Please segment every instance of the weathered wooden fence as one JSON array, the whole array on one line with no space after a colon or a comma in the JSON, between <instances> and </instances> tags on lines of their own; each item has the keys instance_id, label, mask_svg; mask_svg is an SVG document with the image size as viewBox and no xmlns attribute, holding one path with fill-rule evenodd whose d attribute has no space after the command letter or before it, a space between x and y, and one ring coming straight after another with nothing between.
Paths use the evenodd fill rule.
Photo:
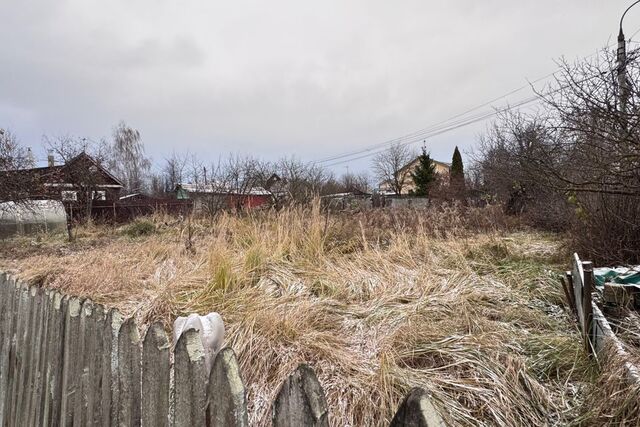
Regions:
<instances>
[{"instance_id":1,"label":"weathered wooden fence","mask_svg":"<svg viewBox=\"0 0 640 427\"><path fill-rule=\"evenodd\" d=\"M0 426L248 426L246 394L235 353L228 347L218 353L208 377L204 363L204 350L197 331L192 329L182 334L172 352L171 344L161 324L151 324L142 338L133 319L124 319L119 312L79 298L62 295L57 291L25 286L6 274L0 272ZM298 367L282 385L272 406L272 422L275 427L329 426L329 412L323 390L313 370L304 364ZM401 404L391 424L395 427L410 426L422 427L445 425L424 389L414 389Z\"/></svg>"},{"instance_id":2,"label":"weathered wooden fence","mask_svg":"<svg viewBox=\"0 0 640 427\"><path fill-rule=\"evenodd\" d=\"M588 261L581 261L577 254L573 254L572 270L566 272L562 282L567 300L576 316L584 342L585 350L591 355L597 357L603 354L609 347L623 360L631 360L620 340L615 334L606 318L594 300L595 283L592 263ZM640 372L637 367L629 362L625 362L625 368L629 381L640 384Z\"/></svg>"}]
</instances>

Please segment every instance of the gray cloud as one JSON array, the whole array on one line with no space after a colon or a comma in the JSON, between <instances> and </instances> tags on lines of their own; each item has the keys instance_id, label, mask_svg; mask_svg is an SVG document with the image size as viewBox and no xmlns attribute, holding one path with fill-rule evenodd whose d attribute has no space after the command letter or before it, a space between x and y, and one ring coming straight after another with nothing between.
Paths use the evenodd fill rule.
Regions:
<instances>
[{"instance_id":1,"label":"gray cloud","mask_svg":"<svg viewBox=\"0 0 640 427\"><path fill-rule=\"evenodd\" d=\"M179 2L140 0L99 2L94 0L14 1L2 5L0 57L0 127L10 127L24 142L38 147L42 134L68 133L95 138L109 135L113 124L122 119L141 130L149 152L158 160L174 149L195 151L212 160L229 151L254 154L272 159L288 153L310 160L363 147L421 129L526 83L555 69L553 59L563 55L573 58L590 54L614 39L619 15L628 2L588 0L521 2L502 0L471 2L329 0L321 2L239 0L232 2L208 1ZM455 144L469 149L485 123L431 139L427 144L436 158L448 160ZM627 36L640 27L640 9L626 18ZM368 167L366 158L351 165L355 169ZM510 100L527 97L523 91Z\"/></svg>"}]
</instances>

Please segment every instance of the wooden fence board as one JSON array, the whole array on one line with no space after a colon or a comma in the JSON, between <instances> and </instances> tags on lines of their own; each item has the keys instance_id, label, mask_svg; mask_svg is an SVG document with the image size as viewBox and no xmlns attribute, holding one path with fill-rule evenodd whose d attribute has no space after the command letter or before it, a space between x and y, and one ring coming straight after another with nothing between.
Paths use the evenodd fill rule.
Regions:
<instances>
[{"instance_id":1,"label":"wooden fence board","mask_svg":"<svg viewBox=\"0 0 640 427\"><path fill-rule=\"evenodd\" d=\"M111 350L109 353L105 352L104 357L109 360L103 360L103 365L108 363L109 369L105 371L104 387L108 387L108 391L103 389L105 396L110 395L108 406L103 405L103 417L102 422L103 426L118 426L118 417L120 396L119 383L118 352L118 337L120 329L124 320L121 314L116 310L113 309L108 312L106 322L107 326L107 330L104 337L105 341L105 347Z\"/></svg>"},{"instance_id":2,"label":"wooden fence board","mask_svg":"<svg viewBox=\"0 0 640 427\"><path fill-rule=\"evenodd\" d=\"M328 426L328 413L325 395L314 371L307 364L301 364L284 382L272 406L272 419L274 427L319 426Z\"/></svg>"},{"instance_id":3,"label":"wooden fence board","mask_svg":"<svg viewBox=\"0 0 640 427\"><path fill-rule=\"evenodd\" d=\"M207 426L214 427L221 427L225 426L234 427L244 427L248 426L248 417L246 395L245 388L240 373L240 369L235 354L231 348L224 348L217 354L212 367L207 387Z\"/></svg>"},{"instance_id":4,"label":"wooden fence board","mask_svg":"<svg viewBox=\"0 0 640 427\"><path fill-rule=\"evenodd\" d=\"M64 333L65 307L68 301L58 292L52 292L49 296L49 319L47 325L47 347L48 351L46 363L44 396L42 404L42 426L49 425L59 425L60 397L62 369Z\"/></svg>"},{"instance_id":5,"label":"wooden fence board","mask_svg":"<svg viewBox=\"0 0 640 427\"><path fill-rule=\"evenodd\" d=\"M62 370L61 400L60 407L60 425L65 426L70 426L74 425L74 414L75 400L80 398L79 393L80 383L79 385L78 371L79 359L81 355L79 351L80 317L82 302L77 296L70 298L66 307L65 318L65 337L63 347Z\"/></svg>"},{"instance_id":6,"label":"wooden fence board","mask_svg":"<svg viewBox=\"0 0 640 427\"><path fill-rule=\"evenodd\" d=\"M105 353L109 352L104 346L104 339L105 331L110 330L106 323L106 315L104 307L98 303L93 306L93 322L94 336L93 345L94 349L93 356L93 370L90 382L94 385L94 396L92 405L92 409L88 411L89 417L89 424L95 426L100 426L102 422L103 405L106 398L110 401L110 390L107 396L103 385L105 364Z\"/></svg>"},{"instance_id":7,"label":"wooden fence board","mask_svg":"<svg viewBox=\"0 0 640 427\"><path fill-rule=\"evenodd\" d=\"M413 388L403 401L391 422L389 427L444 427L446 425L440 414L433 404L429 395L424 389L418 388Z\"/></svg>"},{"instance_id":8,"label":"wooden fence board","mask_svg":"<svg viewBox=\"0 0 640 427\"><path fill-rule=\"evenodd\" d=\"M190 329L183 332L177 342L174 353L174 382L175 388L174 399L174 412L173 417L175 427L205 426L206 382L206 369L204 363L204 349L197 330Z\"/></svg>"},{"instance_id":9,"label":"wooden fence board","mask_svg":"<svg viewBox=\"0 0 640 427\"><path fill-rule=\"evenodd\" d=\"M161 323L154 323L148 328L143 342L142 359L142 426L156 426L160 427L169 425L169 394L170 380L169 341Z\"/></svg>"},{"instance_id":10,"label":"wooden fence board","mask_svg":"<svg viewBox=\"0 0 640 427\"><path fill-rule=\"evenodd\" d=\"M93 302L87 299L82 304L80 317L79 338L79 344L80 354L77 360L78 390L79 394L74 403L74 426L80 426L92 425L93 407L95 399L94 392L95 356L95 325L93 313L94 309Z\"/></svg>"},{"instance_id":11,"label":"wooden fence board","mask_svg":"<svg viewBox=\"0 0 640 427\"><path fill-rule=\"evenodd\" d=\"M121 425L132 426L139 426L141 422L140 412L141 390L141 358L140 339L136 324L133 318L128 318L121 326L118 337L118 379L120 396L119 401L118 422Z\"/></svg>"},{"instance_id":12,"label":"wooden fence board","mask_svg":"<svg viewBox=\"0 0 640 427\"><path fill-rule=\"evenodd\" d=\"M24 350L27 345L27 339L31 306L30 301L30 292L28 288L20 286L20 292L19 303L17 313L17 322L15 342L12 361L10 359L10 370L13 374L11 389L11 412L9 422L18 425L19 412L21 404L20 396L24 385L24 372L26 360L26 355Z\"/></svg>"},{"instance_id":13,"label":"wooden fence board","mask_svg":"<svg viewBox=\"0 0 640 427\"><path fill-rule=\"evenodd\" d=\"M2 347L0 353L0 426L5 426L8 422L10 407L10 395L9 390L12 373L10 369L10 356L12 352L12 346L16 308L16 298L17 294L14 282L6 274L2 274L2 286L4 291L2 295L4 306L4 310L0 326L2 333L2 340L0 344Z\"/></svg>"},{"instance_id":14,"label":"wooden fence board","mask_svg":"<svg viewBox=\"0 0 640 427\"><path fill-rule=\"evenodd\" d=\"M27 397L28 401L27 410L27 425L34 425L38 424L39 418L39 408L42 397L42 367L43 361L46 357L45 333L47 298L47 293L41 289L37 289L35 297L36 301L35 311L34 326L32 330L33 334L33 351L30 364L30 389Z\"/></svg>"}]
</instances>

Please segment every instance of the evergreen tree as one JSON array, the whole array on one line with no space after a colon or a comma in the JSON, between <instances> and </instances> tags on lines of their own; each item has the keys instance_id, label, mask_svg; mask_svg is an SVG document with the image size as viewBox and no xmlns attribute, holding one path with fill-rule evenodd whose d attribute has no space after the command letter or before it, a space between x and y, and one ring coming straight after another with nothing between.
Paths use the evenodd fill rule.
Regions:
<instances>
[{"instance_id":1,"label":"evergreen tree","mask_svg":"<svg viewBox=\"0 0 640 427\"><path fill-rule=\"evenodd\" d=\"M451 168L451 180L455 180L460 179L464 180L464 169L461 155L459 151L457 146L456 146L453 154Z\"/></svg>"},{"instance_id":2,"label":"evergreen tree","mask_svg":"<svg viewBox=\"0 0 640 427\"><path fill-rule=\"evenodd\" d=\"M450 184L451 188L457 195L461 195L464 191L465 184L464 175L464 169L461 155L459 151L456 145L453 155L450 171Z\"/></svg>"},{"instance_id":3,"label":"evergreen tree","mask_svg":"<svg viewBox=\"0 0 640 427\"><path fill-rule=\"evenodd\" d=\"M413 194L420 196L428 196L430 188L437 178L436 176L435 165L429 155L423 147L422 154L418 157L419 162L416 168L410 173L416 188Z\"/></svg>"}]
</instances>

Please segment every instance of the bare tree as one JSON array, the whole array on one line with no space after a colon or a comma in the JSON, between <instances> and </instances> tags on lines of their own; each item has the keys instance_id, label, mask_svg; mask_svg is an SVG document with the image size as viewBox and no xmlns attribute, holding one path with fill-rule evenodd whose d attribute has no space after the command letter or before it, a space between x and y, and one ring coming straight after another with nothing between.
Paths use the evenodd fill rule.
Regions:
<instances>
[{"instance_id":1,"label":"bare tree","mask_svg":"<svg viewBox=\"0 0 640 427\"><path fill-rule=\"evenodd\" d=\"M397 142L388 149L377 154L373 160L373 168L376 178L383 182L396 194L401 195L410 172L409 168L404 167L415 158L415 153L406 145Z\"/></svg>"},{"instance_id":2,"label":"bare tree","mask_svg":"<svg viewBox=\"0 0 640 427\"><path fill-rule=\"evenodd\" d=\"M94 142L87 139L64 135L55 137L43 136L44 145L48 152L66 166L64 170L64 178L65 182L72 184L77 191L77 205L85 210L85 217L90 219L94 199L99 198L98 186L101 182L101 177L92 165L88 165L86 161L72 162L82 154L86 154L100 166L104 166L111 161L111 150L109 144L104 140Z\"/></svg>"},{"instance_id":3,"label":"bare tree","mask_svg":"<svg viewBox=\"0 0 640 427\"><path fill-rule=\"evenodd\" d=\"M515 212L537 208L545 219L553 218L552 213L562 206L573 230L575 249L582 250L596 261L638 263L640 251L640 138L640 56L638 51L631 51L623 69L626 75L619 79L620 68L616 63L615 53L605 49L597 58L572 64L561 61L561 72L556 75L556 82L538 93L543 100L542 109L534 114L515 113L503 114L485 139L481 152L482 178L486 187L508 195L506 207ZM549 224L565 230L565 224ZM624 89L619 86L619 80L627 82Z\"/></svg>"},{"instance_id":4,"label":"bare tree","mask_svg":"<svg viewBox=\"0 0 640 427\"><path fill-rule=\"evenodd\" d=\"M285 188L287 192L289 202L297 204L304 204L308 203L314 198L320 195L323 185L327 178L327 172L319 165L312 163L305 163L294 157L283 157L276 163L275 168L278 174L286 184Z\"/></svg>"},{"instance_id":5,"label":"bare tree","mask_svg":"<svg viewBox=\"0 0 640 427\"><path fill-rule=\"evenodd\" d=\"M143 143L139 131L129 126L125 122L121 122L113 129L113 150L112 157L114 174L118 176L125 186L125 190L129 193L142 191L146 188L148 176L152 162L146 157Z\"/></svg>"},{"instance_id":6,"label":"bare tree","mask_svg":"<svg viewBox=\"0 0 640 427\"><path fill-rule=\"evenodd\" d=\"M370 190L370 183L368 174L364 172L357 174L348 172L344 174L340 177L339 182L344 192L357 192L368 193Z\"/></svg>"},{"instance_id":7,"label":"bare tree","mask_svg":"<svg viewBox=\"0 0 640 427\"><path fill-rule=\"evenodd\" d=\"M170 157L165 159L165 163L161 171L163 178L165 192L172 191L176 188L177 185L183 182L184 178L188 155L182 155L174 151Z\"/></svg>"},{"instance_id":8,"label":"bare tree","mask_svg":"<svg viewBox=\"0 0 640 427\"><path fill-rule=\"evenodd\" d=\"M20 145L15 135L8 130L0 129L0 202L6 202L11 201L17 204L28 205L30 200L37 195L46 196L47 190L44 185L44 177L37 173L25 173L25 169L33 167L33 160L29 151Z\"/></svg>"}]
</instances>

